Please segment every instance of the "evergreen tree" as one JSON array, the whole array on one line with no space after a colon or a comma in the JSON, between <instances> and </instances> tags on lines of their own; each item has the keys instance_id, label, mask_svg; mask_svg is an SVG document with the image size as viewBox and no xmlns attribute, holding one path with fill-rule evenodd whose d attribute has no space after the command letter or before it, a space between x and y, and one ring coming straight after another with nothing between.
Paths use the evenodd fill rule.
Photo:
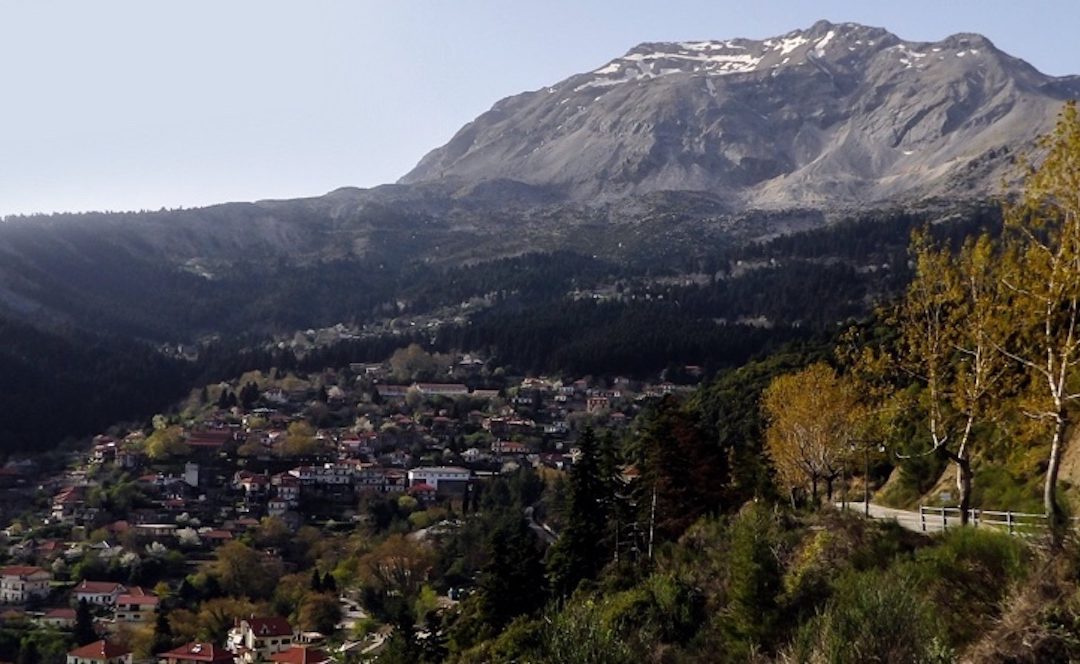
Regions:
<instances>
[{"instance_id":1,"label":"evergreen tree","mask_svg":"<svg viewBox=\"0 0 1080 664\"><path fill-rule=\"evenodd\" d=\"M76 612L76 621L74 631L74 637L77 645L82 646L97 640L98 637L93 622L93 617L88 602L84 599L80 599Z\"/></svg>"},{"instance_id":2,"label":"evergreen tree","mask_svg":"<svg viewBox=\"0 0 1080 664\"><path fill-rule=\"evenodd\" d=\"M186 576L181 582L176 593L181 605L188 606L199 600L199 590L193 586Z\"/></svg>"},{"instance_id":3,"label":"evergreen tree","mask_svg":"<svg viewBox=\"0 0 1080 664\"><path fill-rule=\"evenodd\" d=\"M258 400L259 396L259 390L257 385L253 382L249 382L241 389L240 396L240 405L246 410L250 410Z\"/></svg>"},{"instance_id":4,"label":"evergreen tree","mask_svg":"<svg viewBox=\"0 0 1080 664\"><path fill-rule=\"evenodd\" d=\"M337 593L337 586L336 581L331 572L327 572L323 577L322 582L322 587L324 592Z\"/></svg>"},{"instance_id":5,"label":"evergreen tree","mask_svg":"<svg viewBox=\"0 0 1080 664\"><path fill-rule=\"evenodd\" d=\"M482 569L478 582L479 618L495 633L501 631L511 620L519 615L531 613L543 606L545 599L543 583L544 571L542 556L536 545L536 538L525 521L516 510L505 515L490 535L485 546L488 562Z\"/></svg>"},{"instance_id":6,"label":"evergreen tree","mask_svg":"<svg viewBox=\"0 0 1080 664\"><path fill-rule=\"evenodd\" d=\"M642 512L641 519L655 530L656 538L675 539L691 524L701 516L722 506L725 501L726 490L730 483L730 473L727 456L720 453L719 448L707 441L692 412L688 412L674 398L666 397L642 428L643 483L637 501Z\"/></svg>"},{"instance_id":7,"label":"evergreen tree","mask_svg":"<svg viewBox=\"0 0 1080 664\"><path fill-rule=\"evenodd\" d=\"M24 637L19 647L18 655L15 661L18 664L39 664L42 660L42 658L35 641L30 637Z\"/></svg>"},{"instance_id":8,"label":"evergreen tree","mask_svg":"<svg viewBox=\"0 0 1080 664\"><path fill-rule=\"evenodd\" d=\"M559 538L549 550L547 565L548 579L553 593L557 596L565 597L571 594L582 580L595 577L608 558L604 544L608 516L605 504L606 486L600 475L599 453L595 434L591 428L586 428L578 442L580 456L570 469L567 487L565 524Z\"/></svg>"},{"instance_id":9,"label":"evergreen tree","mask_svg":"<svg viewBox=\"0 0 1080 664\"><path fill-rule=\"evenodd\" d=\"M322 579L317 568L312 569L312 574L310 584L311 590L317 593L321 593L324 590L323 586Z\"/></svg>"},{"instance_id":10,"label":"evergreen tree","mask_svg":"<svg viewBox=\"0 0 1080 664\"><path fill-rule=\"evenodd\" d=\"M158 653L166 651L172 648L172 632L167 613L163 605L159 605L155 615L155 622L153 644L151 649L153 653Z\"/></svg>"},{"instance_id":11,"label":"evergreen tree","mask_svg":"<svg viewBox=\"0 0 1080 664\"><path fill-rule=\"evenodd\" d=\"M420 661L420 649L417 644L411 626L404 628L397 628L386 642L386 646L378 658L380 663L385 662L389 664L416 664Z\"/></svg>"},{"instance_id":12,"label":"evergreen tree","mask_svg":"<svg viewBox=\"0 0 1080 664\"><path fill-rule=\"evenodd\" d=\"M427 636L419 644L420 656L419 661L433 663L446 661L449 654L448 643L444 622L439 612L431 611L424 617L424 626Z\"/></svg>"},{"instance_id":13,"label":"evergreen tree","mask_svg":"<svg viewBox=\"0 0 1080 664\"><path fill-rule=\"evenodd\" d=\"M757 503L750 503L736 518L730 531L730 601L729 614L733 630L746 642L752 644L764 643L776 623L778 611L776 598L782 589L781 569L774 551L777 545L775 524L767 508Z\"/></svg>"}]
</instances>

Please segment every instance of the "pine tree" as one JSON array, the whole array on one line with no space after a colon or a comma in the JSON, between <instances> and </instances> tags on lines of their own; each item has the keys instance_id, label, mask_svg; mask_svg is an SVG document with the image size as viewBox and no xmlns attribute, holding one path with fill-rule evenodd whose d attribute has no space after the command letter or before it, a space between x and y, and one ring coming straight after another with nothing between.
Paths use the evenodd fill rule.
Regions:
<instances>
[{"instance_id":1,"label":"pine tree","mask_svg":"<svg viewBox=\"0 0 1080 664\"><path fill-rule=\"evenodd\" d=\"M478 584L478 591L481 619L495 634L500 631L516 616L530 613L542 607L546 598L543 585L544 571L542 556L536 545L536 539L525 520L513 512L506 515L491 533L486 544L488 563L482 568Z\"/></svg>"},{"instance_id":2,"label":"pine tree","mask_svg":"<svg viewBox=\"0 0 1080 664\"><path fill-rule=\"evenodd\" d=\"M693 413L687 412L674 398L668 397L661 401L653 415L642 429L643 482L640 486L637 502L642 511L641 518L662 539L674 539L702 515L718 509L723 506L730 481L730 470L727 456L720 453L719 447L706 439Z\"/></svg>"},{"instance_id":3,"label":"pine tree","mask_svg":"<svg viewBox=\"0 0 1080 664\"><path fill-rule=\"evenodd\" d=\"M337 593L337 586L336 581L332 574L328 571L324 576L322 582L323 592Z\"/></svg>"},{"instance_id":4,"label":"pine tree","mask_svg":"<svg viewBox=\"0 0 1080 664\"><path fill-rule=\"evenodd\" d=\"M608 558L603 545L605 532L607 528L607 511L604 499L606 492L604 482L600 475L600 467L597 440L592 428L587 428L578 441L580 456L570 469L567 488L565 525L558 540L553 544L549 552L547 567L549 583L555 595L565 597L571 595L582 580L595 577Z\"/></svg>"},{"instance_id":5,"label":"pine tree","mask_svg":"<svg viewBox=\"0 0 1080 664\"><path fill-rule=\"evenodd\" d=\"M310 586L312 591L319 593L323 592L323 586L322 579L317 568L312 570Z\"/></svg>"}]
</instances>

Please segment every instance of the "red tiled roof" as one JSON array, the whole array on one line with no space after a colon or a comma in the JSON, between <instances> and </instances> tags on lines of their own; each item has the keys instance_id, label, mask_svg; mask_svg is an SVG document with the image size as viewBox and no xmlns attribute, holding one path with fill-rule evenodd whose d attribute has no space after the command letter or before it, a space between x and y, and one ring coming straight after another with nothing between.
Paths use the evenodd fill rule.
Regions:
<instances>
[{"instance_id":1,"label":"red tiled roof","mask_svg":"<svg viewBox=\"0 0 1080 664\"><path fill-rule=\"evenodd\" d=\"M157 606L159 602L159 598L142 590L140 587L130 592L120 595L117 599L117 604L124 605ZM138 589L138 593L133 591Z\"/></svg>"},{"instance_id":2,"label":"red tiled roof","mask_svg":"<svg viewBox=\"0 0 1080 664\"><path fill-rule=\"evenodd\" d=\"M105 640L100 640L70 651L67 656L88 659L106 660L130 654L131 651L118 645L113 644Z\"/></svg>"},{"instance_id":3,"label":"red tiled roof","mask_svg":"<svg viewBox=\"0 0 1080 664\"><path fill-rule=\"evenodd\" d=\"M285 664L322 664L330 661L328 655L320 649L311 647L294 645L290 649L270 655L270 661Z\"/></svg>"},{"instance_id":4,"label":"red tiled roof","mask_svg":"<svg viewBox=\"0 0 1080 664\"><path fill-rule=\"evenodd\" d=\"M293 631L291 626L285 618L275 617L269 617L265 618L251 618L247 619L247 623L257 637L272 636L287 636L292 635Z\"/></svg>"},{"instance_id":5,"label":"red tiled roof","mask_svg":"<svg viewBox=\"0 0 1080 664\"><path fill-rule=\"evenodd\" d=\"M44 613L43 618L72 619L73 621L76 617L76 610L71 608L53 608Z\"/></svg>"},{"instance_id":6,"label":"red tiled roof","mask_svg":"<svg viewBox=\"0 0 1080 664\"><path fill-rule=\"evenodd\" d=\"M21 577L28 576L45 571L41 568L36 566L7 566L0 569L0 576L16 576Z\"/></svg>"},{"instance_id":7,"label":"red tiled roof","mask_svg":"<svg viewBox=\"0 0 1080 664\"><path fill-rule=\"evenodd\" d=\"M53 500L53 504L69 504L82 502L81 492L67 490L55 496Z\"/></svg>"},{"instance_id":8,"label":"red tiled roof","mask_svg":"<svg viewBox=\"0 0 1080 664\"><path fill-rule=\"evenodd\" d=\"M211 643L199 642L192 642L167 652L159 653L156 657L165 659L172 658L199 662L222 663L227 663L231 664L234 660L234 654Z\"/></svg>"},{"instance_id":9,"label":"red tiled roof","mask_svg":"<svg viewBox=\"0 0 1080 664\"><path fill-rule=\"evenodd\" d=\"M119 590L123 590L123 586L117 582L97 581L91 581L83 580L75 589L75 593L111 593Z\"/></svg>"}]
</instances>

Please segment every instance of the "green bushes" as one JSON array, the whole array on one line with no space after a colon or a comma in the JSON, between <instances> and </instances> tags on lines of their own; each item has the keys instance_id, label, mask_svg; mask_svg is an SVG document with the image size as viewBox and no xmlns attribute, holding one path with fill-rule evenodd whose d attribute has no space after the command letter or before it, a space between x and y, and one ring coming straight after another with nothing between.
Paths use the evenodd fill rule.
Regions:
<instances>
[{"instance_id":1,"label":"green bushes","mask_svg":"<svg viewBox=\"0 0 1080 664\"><path fill-rule=\"evenodd\" d=\"M819 614L801 625L787 654L787 660L811 664L865 664L869 663L914 664L953 661L937 630L933 614L914 592L909 580L890 573L874 571L848 573L837 584L834 594Z\"/></svg>"},{"instance_id":2,"label":"green bushes","mask_svg":"<svg viewBox=\"0 0 1080 664\"><path fill-rule=\"evenodd\" d=\"M1017 477L1008 467L992 464L982 464L976 469L973 485L973 503L987 509L1002 510L1011 510L1036 513L1043 513L1041 475L1035 472L1026 478Z\"/></svg>"},{"instance_id":3,"label":"green bushes","mask_svg":"<svg viewBox=\"0 0 1080 664\"><path fill-rule=\"evenodd\" d=\"M545 636L541 656L535 660L547 664L631 664L641 661L640 652L631 647L631 634L621 633L609 616L603 615L608 607L607 603L589 599L570 603L550 619L550 625Z\"/></svg>"},{"instance_id":4,"label":"green bushes","mask_svg":"<svg viewBox=\"0 0 1080 664\"><path fill-rule=\"evenodd\" d=\"M868 521L856 515L828 511L798 517L765 503L748 503L736 515L699 520L678 542L669 544L640 578L622 573L576 592L563 606L549 606L541 619L515 621L500 635L458 655L458 662L520 661L539 664L569 662L677 662L681 664L772 661L815 664L945 662L969 653L973 642L999 624L1011 590L1020 586L1031 556L1022 540L993 531L965 527L931 539L891 524ZM1080 624L1080 600L1038 610L1040 633L1064 634ZM1066 647L1059 637L1053 648Z\"/></svg>"},{"instance_id":5,"label":"green bushes","mask_svg":"<svg viewBox=\"0 0 1080 664\"><path fill-rule=\"evenodd\" d=\"M749 504L738 516L732 525L730 534L731 544L729 563L728 613L733 633L748 644L761 644L772 631L778 614L776 600L782 585L780 564L777 558L775 543L778 539L776 523L769 509L759 504Z\"/></svg>"},{"instance_id":6,"label":"green bushes","mask_svg":"<svg viewBox=\"0 0 1080 664\"><path fill-rule=\"evenodd\" d=\"M937 608L938 618L952 643L958 645L969 643L1001 612L1001 604L1012 584L1023 576L1025 569L1025 546L1018 538L987 529L963 528L949 531L935 545L919 550L913 559L900 565L930 604Z\"/></svg>"}]
</instances>

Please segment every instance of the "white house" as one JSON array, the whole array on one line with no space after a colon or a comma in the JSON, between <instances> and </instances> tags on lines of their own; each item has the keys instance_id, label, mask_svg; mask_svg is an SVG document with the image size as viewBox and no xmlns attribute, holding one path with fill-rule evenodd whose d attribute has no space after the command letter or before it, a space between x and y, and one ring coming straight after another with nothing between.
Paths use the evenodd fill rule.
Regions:
<instances>
[{"instance_id":1,"label":"white house","mask_svg":"<svg viewBox=\"0 0 1080 664\"><path fill-rule=\"evenodd\" d=\"M80 647L68 652L67 659L67 664L132 664L132 655L130 650L105 640L101 640Z\"/></svg>"},{"instance_id":2,"label":"white house","mask_svg":"<svg viewBox=\"0 0 1080 664\"><path fill-rule=\"evenodd\" d=\"M236 654L241 661L254 662L267 659L272 655L289 649L294 642L295 637L293 629L287 620L279 617L239 619L227 637L227 649Z\"/></svg>"},{"instance_id":3,"label":"white house","mask_svg":"<svg viewBox=\"0 0 1080 664\"><path fill-rule=\"evenodd\" d=\"M159 598L152 593L147 592L139 587L135 587L118 596L116 600L114 617L116 622L139 623L148 622L154 619L159 602Z\"/></svg>"},{"instance_id":4,"label":"white house","mask_svg":"<svg viewBox=\"0 0 1080 664\"><path fill-rule=\"evenodd\" d=\"M115 582L104 582L83 580L73 591L73 596L76 603L83 600L92 605L111 607L115 605L117 598L127 591L127 587Z\"/></svg>"},{"instance_id":5,"label":"white house","mask_svg":"<svg viewBox=\"0 0 1080 664\"><path fill-rule=\"evenodd\" d=\"M33 566L7 566L0 569L0 602L7 603L24 603L35 598L43 598L49 594L49 583L52 578L51 573L39 567Z\"/></svg>"},{"instance_id":6,"label":"white house","mask_svg":"<svg viewBox=\"0 0 1080 664\"><path fill-rule=\"evenodd\" d=\"M440 494L457 493L463 493L471 477L471 471L465 468L457 467L443 466L439 467L420 467L408 470L408 482L409 486L424 484L434 487Z\"/></svg>"}]
</instances>

